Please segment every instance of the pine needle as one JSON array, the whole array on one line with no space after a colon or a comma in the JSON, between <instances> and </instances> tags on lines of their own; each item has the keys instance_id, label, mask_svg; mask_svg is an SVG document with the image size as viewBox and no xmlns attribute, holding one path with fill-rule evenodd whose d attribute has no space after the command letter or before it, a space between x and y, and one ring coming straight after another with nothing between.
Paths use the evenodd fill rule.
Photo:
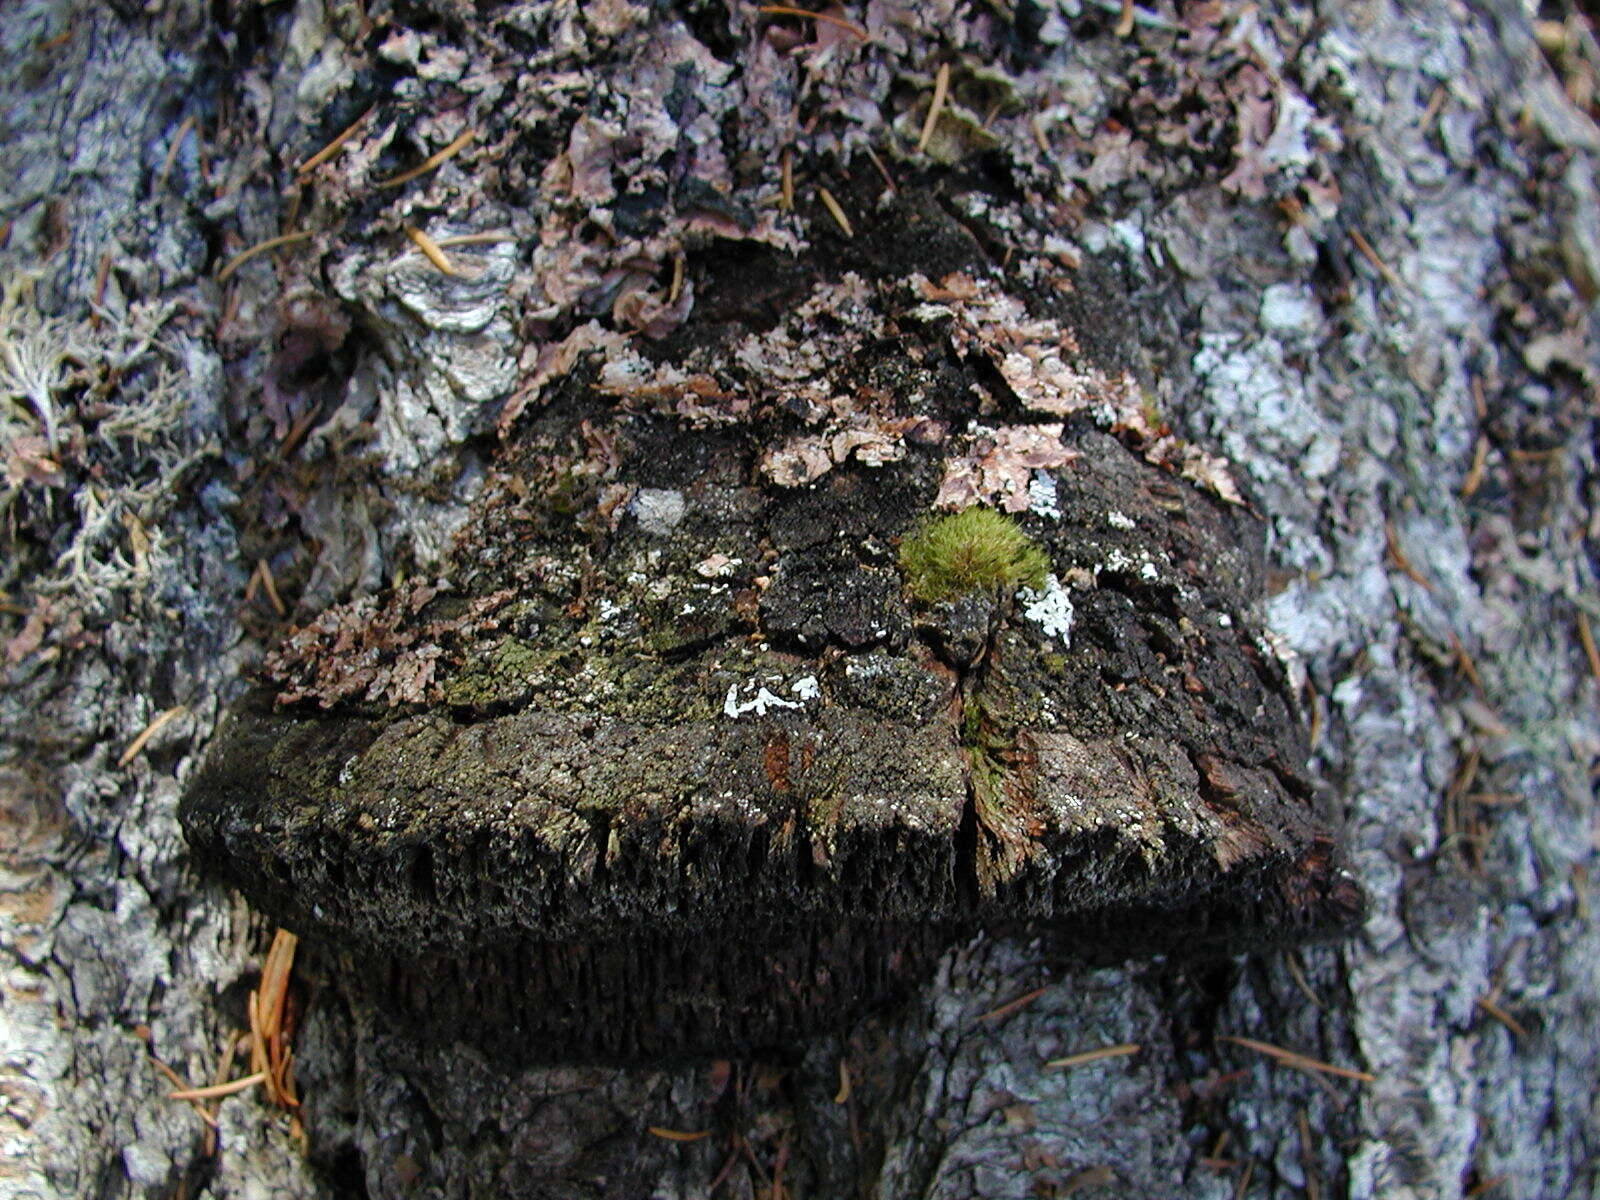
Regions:
<instances>
[{"instance_id":1,"label":"pine needle","mask_svg":"<svg viewBox=\"0 0 1600 1200\"><path fill-rule=\"evenodd\" d=\"M1385 536L1388 553L1392 562L1400 571L1426 591L1433 592L1433 584L1421 574L1410 561L1401 547L1396 529L1392 521L1385 521Z\"/></svg>"},{"instance_id":2,"label":"pine needle","mask_svg":"<svg viewBox=\"0 0 1600 1200\"><path fill-rule=\"evenodd\" d=\"M139 734L132 739L119 757L117 764L118 768L124 768L136 758L156 733L173 720L188 712L187 706L180 704L163 711L150 721Z\"/></svg>"},{"instance_id":3,"label":"pine needle","mask_svg":"<svg viewBox=\"0 0 1600 1200\"><path fill-rule=\"evenodd\" d=\"M1476 1007L1507 1028L1518 1042L1528 1040L1530 1036L1529 1031L1517 1020L1491 997L1487 996L1475 1000Z\"/></svg>"},{"instance_id":4,"label":"pine needle","mask_svg":"<svg viewBox=\"0 0 1600 1200\"><path fill-rule=\"evenodd\" d=\"M1048 986L1041 986L996 1007L980 1015L977 1020L987 1022L997 1021L1026 1006L1041 996L1048 990Z\"/></svg>"},{"instance_id":5,"label":"pine needle","mask_svg":"<svg viewBox=\"0 0 1600 1200\"><path fill-rule=\"evenodd\" d=\"M403 229L407 236L430 261L439 270L445 275L458 276L460 272L432 238L422 231L407 224Z\"/></svg>"},{"instance_id":6,"label":"pine needle","mask_svg":"<svg viewBox=\"0 0 1600 1200\"><path fill-rule=\"evenodd\" d=\"M191 1101L227 1096L241 1092L267 1081L269 1075L264 1071L259 1071L250 1075L222 1084L171 1092L168 1099Z\"/></svg>"},{"instance_id":7,"label":"pine needle","mask_svg":"<svg viewBox=\"0 0 1600 1200\"><path fill-rule=\"evenodd\" d=\"M936 75L933 94L928 113L921 131L917 146L918 153L926 153L947 98L950 74L949 64L941 64Z\"/></svg>"},{"instance_id":8,"label":"pine needle","mask_svg":"<svg viewBox=\"0 0 1600 1200\"><path fill-rule=\"evenodd\" d=\"M1393 269L1380 257L1370 242L1358 230L1350 230L1349 235L1351 240L1362 255L1383 279L1399 290L1409 290Z\"/></svg>"},{"instance_id":9,"label":"pine needle","mask_svg":"<svg viewBox=\"0 0 1600 1200\"><path fill-rule=\"evenodd\" d=\"M853 238L854 234L853 227L842 207L828 188L819 185L817 189L817 196L847 238Z\"/></svg>"},{"instance_id":10,"label":"pine needle","mask_svg":"<svg viewBox=\"0 0 1600 1200\"><path fill-rule=\"evenodd\" d=\"M1587 615L1580 611L1577 615L1577 627L1580 641L1588 661L1590 669L1596 680L1600 682L1600 650L1597 646Z\"/></svg>"},{"instance_id":11,"label":"pine needle","mask_svg":"<svg viewBox=\"0 0 1600 1200\"><path fill-rule=\"evenodd\" d=\"M219 284L225 282L245 263L258 255L282 246L307 240L313 236L312 231L298 231L269 238L250 247L233 258L218 272L216 279Z\"/></svg>"},{"instance_id":12,"label":"pine needle","mask_svg":"<svg viewBox=\"0 0 1600 1200\"><path fill-rule=\"evenodd\" d=\"M1135 23L1135 12L1133 0L1121 0L1121 6L1118 20L1114 30L1115 36L1120 39L1125 39L1132 33Z\"/></svg>"},{"instance_id":13,"label":"pine needle","mask_svg":"<svg viewBox=\"0 0 1600 1200\"><path fill-rule=\"evenodd\" d=\"M416 166L386 180L379 182L376 186L381 189L396 187L429 173L453 157L474 140L477 135L476 129L468 128L448 145Z\"/></svg>"},{"instance_id":14,"label":"pine needle","mask_svg":"<svg viewBox=\"0 0 1600 1200\"><path fill-rule=\"evenodd\" d=\"M191 114L181 122L173 137L156 178L153 192L158 194L163 191L184 141L195 127L197 119Z\"/></svg>"},{"instance_id":15,"label":"pine needle","mask_svg":"<svg viewBox=\"0 0 1600 1200\"><path fill-rule=\"evenodd\" d=\"M442 249L456 246L498 244L518 241L517 235L509 231L490 231L477 233L456 235L435 239L434 244Z\"/></svg>"},{"instance_id":16,"label":"pine needle","mask_svg":"<svg viewBox=\"0 0 1600 1200\"><path fill-rule=\"evenodd\" d=\"M785 5L768 4L758 6L757 11L765 15L790 16L826 23L849 32L862 41L871 41L871 37L865 29L853 22L828 13L816 12Z\"/></svg>"},{"instance_id":17,"label":"pine needle","mask_svg":"<svg viewBox=\"0 0 1600 1200\"><path fill-rule=\"evenodd\" d=\"M1376 1077L1369 1073L1349 1068L1339 1067L1287 1049L1252 1039L1231 1035L1220 1035L1220 1040L1229 1042L1268 1057L1284 1065L1307 1071L1327 1074L1368 1083L1376 1082Z\"/></svg>"},{"instance_id":18,"label":"pine needle","mask_svg":"<svg viewBox=\"0 0 1600 1200\"><path fill-rule=\"evenodd\" d=\"M1476 442L1472 462L1461 486L1460 495L1462 499L1468 499L1477 491L1483 481L1490 444L1487 437L1479 435Z\"/></svg>"},{"instance_id":19,"label":"pine needle","mask_svg":"<svg viewBox=\"0 0 1600 1200\"><path fill-rule=\"evenodd\" d=\"M296 176L304 176L336 155L339 151L354 135L375 111L376 106L371 106L321 149L307 158L296 167Z\"/></svg>"},{"instance_id":20,"label":"pine needle","mask_svg":"<svg viewBox=\"0 0 1600 1200\"><path fill-rule=\"evenodd\" d=\"M1123 1043L1087 1051L1046 1062L1044 1066L1049 1069L1071 1068L1106 1059L1136 1054L1142 1047L1137 1043Z\"/></svg>"},{"instance_id":21,"label":"pine needle","mask_svg":"<svg viewBox=\"0 0 1600 1200\"><path fill-rule=\"evenodd\" d=\"M648 1132L661 1139L678 1143L692 1143L702 1140L710 1135L710 1130L688 1132L674 1130L656 1126L648 1126Z\"/></svg>"}]
</instances>

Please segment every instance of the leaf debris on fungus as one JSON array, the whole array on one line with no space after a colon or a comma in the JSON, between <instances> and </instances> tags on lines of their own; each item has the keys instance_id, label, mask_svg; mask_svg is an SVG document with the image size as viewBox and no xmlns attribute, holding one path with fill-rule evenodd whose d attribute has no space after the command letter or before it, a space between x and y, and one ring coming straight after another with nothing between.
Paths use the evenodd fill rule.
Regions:
<instances>
[{"instance_id":1,"label":"leaf debris on fungus","mask_svg":"<svg viewBox=\"0 0 1600 1200\"><path fill-rule=\"evenodd\" d=\"M1232 504L1245 504L1223 460L1177 438L1153 416L1145 395L1129 373L1109 374L1095 367L1074 364L1080 349L1071 332L1052 319L1031 318L1021 301L1002 292L995 283L953 271L934 284L921 274L910 277L910 288L925 301L912 315L927 320L951 318L949 337L961 355L981 354L989 359L1019 401L1033 411L1064 417L1085 411L1103 427L1132 441L1148 461L1175 471ZM956 493L940 499L943 506L952 507L985 495L980 491L974 494ZM1026 505L1025 497L1001 503L1010 511L1020 512Z\"/></svg>"},{"instance_id":2,"label":"leaf debris on fungus","mask_svg":"<svg viewBox=\"0 0 1600 1200\"><path fill-rule=\"evenodd\" d=\"M392 704L425 702L436 697L435 670L448 642L464 632L493 629L511 594L504 590L473 600L459 617L416 625L408 622L440 592L434 585L412 582L381 601L364 598L331 608L307 625L295 631L266 657L266 675L279 685L278 701L281 705L314 699L324 709L344 700L360 698Z\"/></svg>"},{"instance_id":3,"label":"leaf debris on fungus","mask_svg":"<svg viewBox=\"0 0 1600 1200\"><path fill-rule=\"evenodd\" d=\"M1049 560L1012 518L980 505L927 521L904 540L898 557L911 595L921 602L932 602L981 589L1010 593L1023 585L1042 591L1049 573Z\"/></svg>"},{"instance_id":4,"label":"leaf debris on fungus","mask_svg":"<svg viewBox=\"0 0 1600 1200\"><path fill-rule=\"evenodd\" d=\"M965 456L946 459L944 476L934 506L947 509L962 509L978 503L991 503L1012 514L1029 510L1035 496L1031 486L1034 471L1063 466L1078 457L1078 453L1062 444L1060 423L1025 426L1009 426L995 430L982 430L976 433Z\"/></svg>"}]
</instances>

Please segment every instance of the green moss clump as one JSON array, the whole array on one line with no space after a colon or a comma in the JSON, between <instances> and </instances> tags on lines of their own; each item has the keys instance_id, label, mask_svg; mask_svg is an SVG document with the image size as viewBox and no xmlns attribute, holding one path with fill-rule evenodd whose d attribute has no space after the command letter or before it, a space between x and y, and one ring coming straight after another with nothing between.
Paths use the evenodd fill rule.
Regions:
<instances>
[{"instance_id":1,"label":"green moss clump","mask_svg":"<svg viewBox=\"0 0 1600 1200\"><path fill-rule=\"evenodd\" d=\"M1021 586L1043 589L1050 565L1046 554L1034 544L1013 519L986 507L972 506L961 512L928 520L903 541L898 559L912 597L927 604L979 589L1010 592Z\"/></svg>"}]
</instances>

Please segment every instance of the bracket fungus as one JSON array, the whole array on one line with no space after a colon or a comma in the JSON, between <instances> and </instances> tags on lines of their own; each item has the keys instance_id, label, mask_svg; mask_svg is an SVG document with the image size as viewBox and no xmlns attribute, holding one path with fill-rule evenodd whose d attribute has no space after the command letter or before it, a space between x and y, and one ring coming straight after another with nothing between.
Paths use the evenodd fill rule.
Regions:
<instances>
[{"instance_id":1,"label":"bracket fungus","mask_svg":"<svg viewBox=\"0 0 1600 1200\"><path fill-rule=\"evenodd\" d=\"M836 396L878 397L894 411L747 405L736 420L701 420L729 359L694 351L684 369L635 362L625 386L611 369L578 369L517 426L456 545L447 580L336 608L294 635L270 657L267 684L239 705L186 797L182 815L194 853L287 927L349 952L354 985L404 1021L486 1039L530 1059L626 1062L768 1050L849 1020L916 985L944 949L979 928L1039 930L1073 952L1105 957L1328 930L1349 919L1357 904L1315 811L1302 723L1252 612L1264 582L1257 520L1132 451L1085 416L1026 430L1050 452L1025 471L1013 517L928 518L983 429L969 426L972 389L998 386L981 364L950 350L946 326L882 321L878 334L901 341L821 364ZM983 540L991 566L924 585L951 537ZM887 285L867 305L915 304Z\"/></svg>"}]
</instances>

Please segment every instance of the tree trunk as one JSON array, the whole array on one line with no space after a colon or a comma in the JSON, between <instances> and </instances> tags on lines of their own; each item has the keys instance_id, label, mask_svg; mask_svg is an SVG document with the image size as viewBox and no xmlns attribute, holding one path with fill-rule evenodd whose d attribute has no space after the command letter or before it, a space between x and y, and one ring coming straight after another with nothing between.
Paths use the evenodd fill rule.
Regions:
<instances>
[{"instance_id":1,"label":"tree trunk","mask_svg":"<svg viewBox=\"0 0 1600 1200\"><path fill-rule=\"evenodd\" d=\"M714 4L86 4L33 0L3 16L3 512L7 838L1 1196L939 1196L1135 1195L1568 1196L1600 1194L1594 1115L1599 946L1590 915L1596 654L1593 300L1600 288L1592 86L1600 60L1585 16L1533 25L1522 9L1444 5L1103 7L1097 4L858 5L805 16ZM850 271L875 285L980 290L1029 330L1012 361L972 330L949 350L980 424L1047 425L1247 500L1269 530L1263 625L1311 717L1311 773L1367 907L1347 939L1234 956L1087 963L1030 934L966 932L909 1002L753 1061L512 1066L488 1039L394 1024L339 945L304 946L289 995L298 1114L249 1091L192 1107L167 1092L249 1073L249 1052L229 1067L272 928L189 856L176 813L222 715L284 632L467 567L453 549L542 421L578 393L644 405L682 431L743 428L753 408L800 431L765 459L770 489L871 474L923 433L873 424L840 397L841 346L868 318L841 298ZM319 682L360 699L424 700L430 679L379 654L384 676ZM972 463L950 486L986 487L977 433L927 456ZM638 491L608 493L602 464L583 496L641 521ZM997 462L1017 487L1055 462ZM1128 1044L1139 1049L1062 1068L1050 1060ZM1262 1044L1341 1069L1295 1068ZM527 478L555 511L561 482Z\"/></svg>"}]
</instances>

